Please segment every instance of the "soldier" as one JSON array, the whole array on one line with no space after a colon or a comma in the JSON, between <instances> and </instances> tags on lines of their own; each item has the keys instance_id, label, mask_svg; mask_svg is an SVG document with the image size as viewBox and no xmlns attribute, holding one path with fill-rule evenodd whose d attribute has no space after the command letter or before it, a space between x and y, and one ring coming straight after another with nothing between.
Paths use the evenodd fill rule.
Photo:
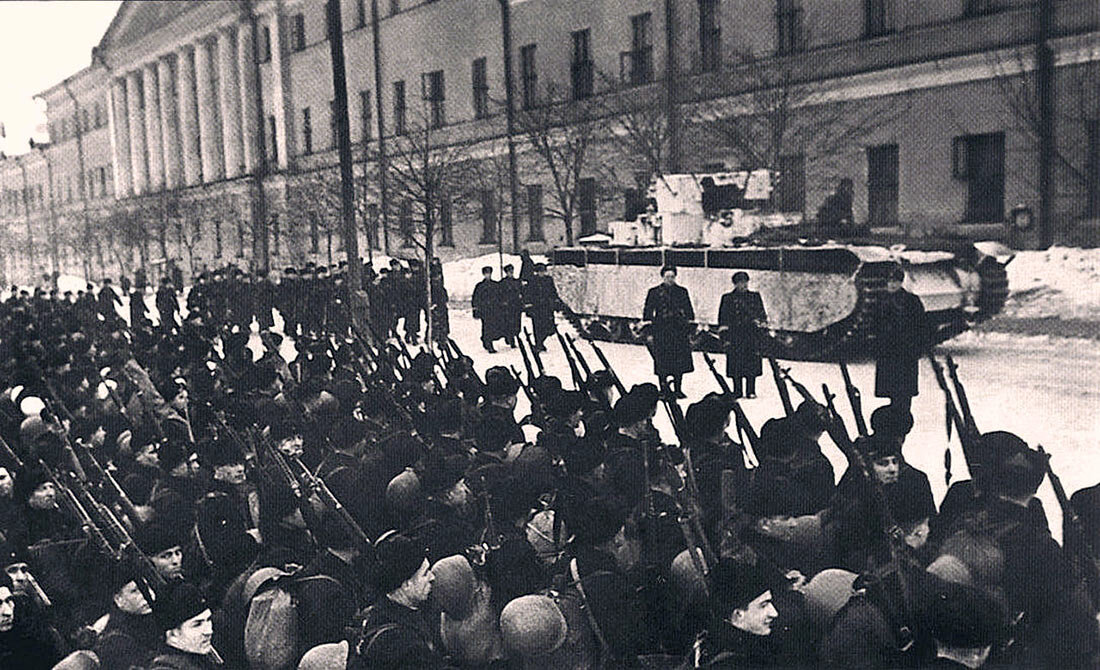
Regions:
<instances>
[{"instance_id":1,"label":"soldier","mask_svg":"<svg viewBox=\"0 0 1100 670\"><path fill-rule=\"evenodd\" d=\"M519 335L521 327L521 318L523 311L523 289L519 279L513 276L514 268L510 263L503 267L504 275L499 283L499 307L501 314L501 334L510 347L515 347L515 338Z\"/></svg>"},{"instance_id":2,"label":"soldier","mask_svg":"<svg viewBox=\"0 0 1100 670\"><path fill-rule=\"evenodd\" d=\"M110 608L105 626L96 643L95 651L103 668L114 668L145 667L152 659L158 648L162 633L152 612L152 607L136 584L140 576L124 564L112 565L107 576L110 588Z\"/></svg>"},{"instance_id":3,"label":"soldier","mask_svg":"<svg viewBox=\"0 0 1100 670\"><path fill-rule=\"evenodd\" d=\"M116 307L121 305L121 301L117 294L114 290L112 285L112 281L109 277L103 279L103 284L98 295L98 311L106 325L110 327L117 322L119 318Z\"/></svg>"},{"instance_id":4,"label":"soldier","mask_svg":"<svg viewBox=\"0 0 1100 670\"><path fill-rule=\"evenodd\" d=\"M474 318L482 321L481 341L486 351L494 354L493 341L499 338L500 322L499 286L492 278L492 266L486 266L482 268L483 279L475 286L471 299L471 303Z\"/></svg>"},{"instance_id":5,"label":"soldier","mask_svg":"<svg viewBox=\"0 0 1100 670\"><path fill-rule=\"evenodd\" d=\"M173 329L178 325L176 321L176 315L178 304L176 292L169 278L165 277L162 281L156 295L156 307L160 316L160 327L165 330L169 330Z\"/></svg>"},{"instance_id":6,"label":"soldier","mask_svg":"<svg viewBox=\"0 0 1100 670\"><path fill-rule=\"evenodd\" d=\"M150 670L202 670L220 666L220 659L212 646L213 630L212 613L198 588L185 582L174 582L154 602L154 612L164 636L157 655L149 666Z\"/></svg>"},{"instance_id":7,"label":"soldier","mask_svg":"<svg viewBox=\"0 0 1100 670\"><path fill-rule=\"evenodd\" d=\"M449 297L444 282L444 277L439 259L433 258L430 268L431 286L431 306L432 328L432 338L439 343L446 343L450 333L448 306Z\"/></svg>"},{"instance_id":8,"label":"soldier","mask_svg":"<svg viewBox=\"0 0 1100 670\"><path fill-rule=\"evenodd\" d=\"M918 394L918 363L929 343L924 309L918 297L902 288L905 275L904 270L899 267L894 269L887 283L887 293L880 302L877 316L876 331L877 335L876 358L875 393L877 397L889 398L892 403L908 409L914 396Z\"/></svg>"},{"instance_id":9,"label":"soldier","mask_svg":"<svg viewBox=\"0 0 1100 670\"><path fill-rule=\"evenodd\" d=\"M568 309L562 301L557 291L553 278L545 272L547 268L544 263L535 263L533 269L533 276L527 287L526 304L527 313L531 320L537 351L541 352L546 351L545 340L555 332L555 326L554 317L557 310L567 311Z\"/></svg>"},{"instance_id":10,"label":"soldier","mask_svg":"<svg viewBox=\"0 0 1100 670\"><path fill-rule=\"evenodd\" d=\"M692 358L690 337L692 328L692 322L695 317L688 291L676 283L677 269L673 266L665 266L661 271L662 283L648 290L642 318L648 323L647 343L654 362L654 373L662 384L670 382L669 390L677 398L685 398L682 388L682 376L694 369Z\"/></svg>"},{"instance_id":11,"label":"soldier","mask_svg":"<svg viewBox=\"0 0 1100 670\"><path fill-rule=\"evenodd\" d=\"M719 330L727 345L726 360L726 375L731 378L735 397L743 397L742 388L748 398L756 398L755 388L756 378L762 374L762 365L759 349L761 336L760 331L767 327L767 317L760 294L748 290L749 276L744 270L733 274L734 289L722 296L718 317Z\"/></svg>"}]
</instances>

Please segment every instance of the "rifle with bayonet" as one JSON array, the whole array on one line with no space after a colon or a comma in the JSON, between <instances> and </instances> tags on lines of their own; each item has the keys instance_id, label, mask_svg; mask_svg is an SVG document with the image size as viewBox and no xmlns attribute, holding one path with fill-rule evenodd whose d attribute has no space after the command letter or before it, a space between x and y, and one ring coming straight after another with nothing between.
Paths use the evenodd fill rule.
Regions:
<instances>
[{"instance_id":1,"label":"rifle with bayonet","mask_svg":"<svg viewBox=\"0 0 1100 670\"><path fill-rule=\"evenodd\" d=\"M977 437L980 433L977 427L970 407L965 389L958 375L958 366L951 355L947 354L945 357L947 370L952 382L958 402L959 411L964 425L972 436Z\"/></svg>"},{"instance_id":2,"label":"rifle with bayonet","mask_svg":"<svg viewBox=\"0 0 1100 670\"><path fill-rule=\"evenodd\" d=\"M946 379L943 367L930 349L926 354L933 369L934 375L945 397L945 408L949 439L952 426L958 434L973 486L978 494L978 474L981 469L981 462L977 455L977 447L976 440L978 436L970 431L956 406ZM945 452L945 465L949 478L950 474L950 452L949 447Z\"/></svg>"},{"instance_id":3,"label":"rifle with bayonet","mask_svg":"<svg viewBox=\"0 0 1100 670\"><path fill-rule=\"evenodd\" d=\"M527 346L524 338L521 336L517 338L517 345L519 349L527 376L528 384L535 378L534 368L527 350Z\"/></svg>"},{"instance_id":4,"label":"rifle with bayonet","mask_svg":"<svg viewBox=\"0 0 1100 670\"><path fill-rule=\"evenodd\" d=\"M1084 579L1094 611L1100 610L1100 567L1094 547L1081 519L1067 494L1058 475L1054 472L1050 463L1050 456L1040 444L1037 449L1043 456L1046 473L1063 515L1064 526L1068 534L1064 541L1064 546L1076 555L1074 566Z\"/></svg>"},{"instance_id":5,"label":"rifle with bayonet","mask_svg":"<svg viewBox=\"0 0 1100 670\"><path fill-rule=\"evenodd\" d=\"M584 381L581 376L581 374L576 362L572 358L568 345L563 335L555 327L555 333L567 362L574 385L575 389L579 390L583 390L584 386Z\"/></svg>"},{"instance_id":6,"label":"rifle with bayonet","mask_svg":"<svg viewBox=\"0 0 1100 670\"><path fill-rule=\"evenodd\" d=\"M523 336L527 339L529 349L532 353L540 377L545 375L545 369L541 358L540 349L535 340L533 333L524 326L523 325L522 332Z\"/></svg>"},{"instance_id":7,"label":"rifle with bayonet","mask_svg":"<svg viewBox=\"0 0 1100 670\"><path fill-rule=\"evenodd\" d=\"M345 526L366 550L372 546L372 542L339 499L333 494L324 480L311 472L297 456L292 456L291 460L298 468L306 486L311 492L315 493L328 508L337 514Z\"/></svg>"},{"instance_id":8,"label":"rifle with bayonet","mask_svg":"<svg viewBox=\"0 0 1100 670\"><path fill-rule=\"evenodd\" d=\"M784 410L785 416L791 417L794 413L794 408L789 391L784 380L784 371L779 365L775 358L768 356L769 365L772 371L773 376Z\"/></svg>"},{"instance_id":9,"label":"rifle with bayonet","mask_svg":"<svg viewBox=\"0 0 1100 670\"><path fill-rule=\"evenodd\" d=\"M737 399L733 397L732 389L726 379L718 371L714 361L708 352L703 352L703 357L705 362L718 384L723 394L732 400L733 409L735 417L735 423L745 455L746 465L759 463L755 453L759 447L759 437L744 412Z\"/></svg>"},{"instance_id":10,"label":"rifle with bayonet","mask_svg":"<svg viewBox=\"0 0 1100 670\"><path fill-rule=\"evenodd\" d=\"M852 381L847 364L844 360L840 360L839 364L849 401L855 420L858 433L862 438L870 435L864 418L860 390Z\"/></svg>"},{"instance_id":11,"label":"rifle with bayonet","mask_svg":"<svg viewBox=\"0 0 1100 670\"><path fill-rule=\"evenodd\" d=\"M577 346L575 339L569 333L564 334L567 343L568 343L573 356L580 368L586 382L591 378L592 370L587 361Z\"/></svg>"}]
</instances>

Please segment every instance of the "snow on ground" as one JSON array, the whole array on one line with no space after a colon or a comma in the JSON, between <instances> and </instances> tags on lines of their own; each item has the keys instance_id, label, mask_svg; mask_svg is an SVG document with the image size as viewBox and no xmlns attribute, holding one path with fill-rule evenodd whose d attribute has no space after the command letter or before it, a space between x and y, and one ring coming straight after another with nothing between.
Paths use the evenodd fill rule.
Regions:
<instances>
[{"instance_id":1,"label":"snow on ground","mask_svg":"<svg viewBox=\"0 0 1100 670\"><path fill-rule=\"evenodd\" d=\"M1064 319L1100 320L1100 248L1086 249L1066 247L1052 247L1045 251L1020 251L1007 266L1010 294L1003 313L1008 316L1025 318L1034 317L1056 317Z\"/></svg>"},{"instance_id":2,"label":"snow on ground","mask_svg":"<svg viewBox=\"0 0 1100 670\"><path fill-rule=\"evenodd\" d=\"M967 335L940 346L939 351L954 355L978 426L982 431L1007 430L1018 434L1031 445L1042 444L1052 455L1052 465L1069 493L1100 481L1100 387L1100 345L1097 341ZM903 450L908 461L928 474L937 502L946 494L944 447L951 449L953 482L969 477L956 435L949 443L946 437L943 396L927 363L922 362L919 392L912 405L916 425ZM498 344L496 355L483 351L479 339L480 327L467 310L451 310L451 324L454 337L482 374L491 365L510 365L522 372L522 360L517 350ZM792 375L819 396L823 381L836 396L838 409L848 420L850 434L856 434L839 369L835 364L792 362ZM651 360L644 348L638 345L599 343L626 386L654 380ZM758 379L758 399L741 401L747 415L757 429L769 418L782 415L782 406L770 374ZM849 364L854 383L862 390L865 416L886 401L873 397L874 364L869 360ZM700 353L695 353L695 371L684 378L684 389L690 401L718 388ZM556 339L549 338L543 358L548 373L558 376L570 388L569 371ZM1044 483L1039 492L1056 539L1061 537L1061 514L1049 483ZM821 443L839 478L847 464L839 451L824 437ZM675 440L668 417L659 408L656 423L665 440ZM600 365L588 345L580 343L581 350L594 368ZM521 393L517 415L523 416L529 408ZM715 356L719 371L724 368L723 356ZM561 330L573 330L564 321Z\"/></svg>"}]
</instances>

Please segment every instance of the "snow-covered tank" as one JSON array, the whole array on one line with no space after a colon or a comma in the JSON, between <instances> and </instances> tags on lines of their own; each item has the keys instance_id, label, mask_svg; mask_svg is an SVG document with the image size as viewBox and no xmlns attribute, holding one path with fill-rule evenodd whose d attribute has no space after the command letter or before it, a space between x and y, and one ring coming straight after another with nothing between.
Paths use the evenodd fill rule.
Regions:
<instances>
[{"instance_id":1,"label":"snow-covered tank","mask_svg":"<svg viewBox=\"0 0 1100 670\"><path fill-rule=\"evenodd\" d=\"M586 336L602 340L636 342L642 339L642 312L647 288L658 283L660 267L671 265L678 267L678 282L689 290L696 316L696 348L718 350L717 315L721 295L731 289L732 272L744 269L750 276L752 290L760 291L774 336L765 340L766 353L787 359L824 359L857 355L868 343L877 302L892 271L899 266L905 271L904 287L921 299L934 329L935 342L946 340L1000 311L1008 294L1005 266L1012 253L998 243L973 243L957 240L908 240L903 244L883 237L847 235L843 236L801 223L801 216L768 210L775 175L765 171L658 176L649 189L649 210L634 221L611 223L611 243L558 248L553 251L551 270L562 298L574 312L573 323ZM820 239L829 233L840 239Z\"/></svg>"}]
</instances>

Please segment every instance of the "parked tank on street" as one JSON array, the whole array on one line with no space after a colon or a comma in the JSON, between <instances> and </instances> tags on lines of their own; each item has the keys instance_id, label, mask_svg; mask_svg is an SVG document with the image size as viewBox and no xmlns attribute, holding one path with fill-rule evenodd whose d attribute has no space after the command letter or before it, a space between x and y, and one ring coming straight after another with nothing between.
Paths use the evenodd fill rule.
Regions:
<instances>
[{"instance_id":1,"label":"parked tank on street","mask_svg":"<svg viewBox=\"0 0 1100 670\"><path fill-rule=\"evenodd\" d=\"M587 338L622 342L641 342L644 337L642 314L646 289L658 282L661 266L676 265L679 283L689 290L696 316L695 348L716 351L722 347L717 332L718 305L722 294L731 289L731 274L739 269L749 273L752 289L760 292L768 315L769 337L763 338L763 353L785 359L814 360L855 357L868 350L877 302L886 290L886 280L897 266L905 271L904 287L921 299L928 316L933 343L943 342L1001 311L1008 293L1006 266L1012 253L1000 243L939 239L904 240L866 234L851 227L828 230L801 223L801 215L771 211L768 205L778 175L763 170L719 173L662 175L649 188L648 210L634 221L610 223L610 241L554 249L551 270L563 301L571 308L573 325Z\"/></svg>"}]
</instances>

